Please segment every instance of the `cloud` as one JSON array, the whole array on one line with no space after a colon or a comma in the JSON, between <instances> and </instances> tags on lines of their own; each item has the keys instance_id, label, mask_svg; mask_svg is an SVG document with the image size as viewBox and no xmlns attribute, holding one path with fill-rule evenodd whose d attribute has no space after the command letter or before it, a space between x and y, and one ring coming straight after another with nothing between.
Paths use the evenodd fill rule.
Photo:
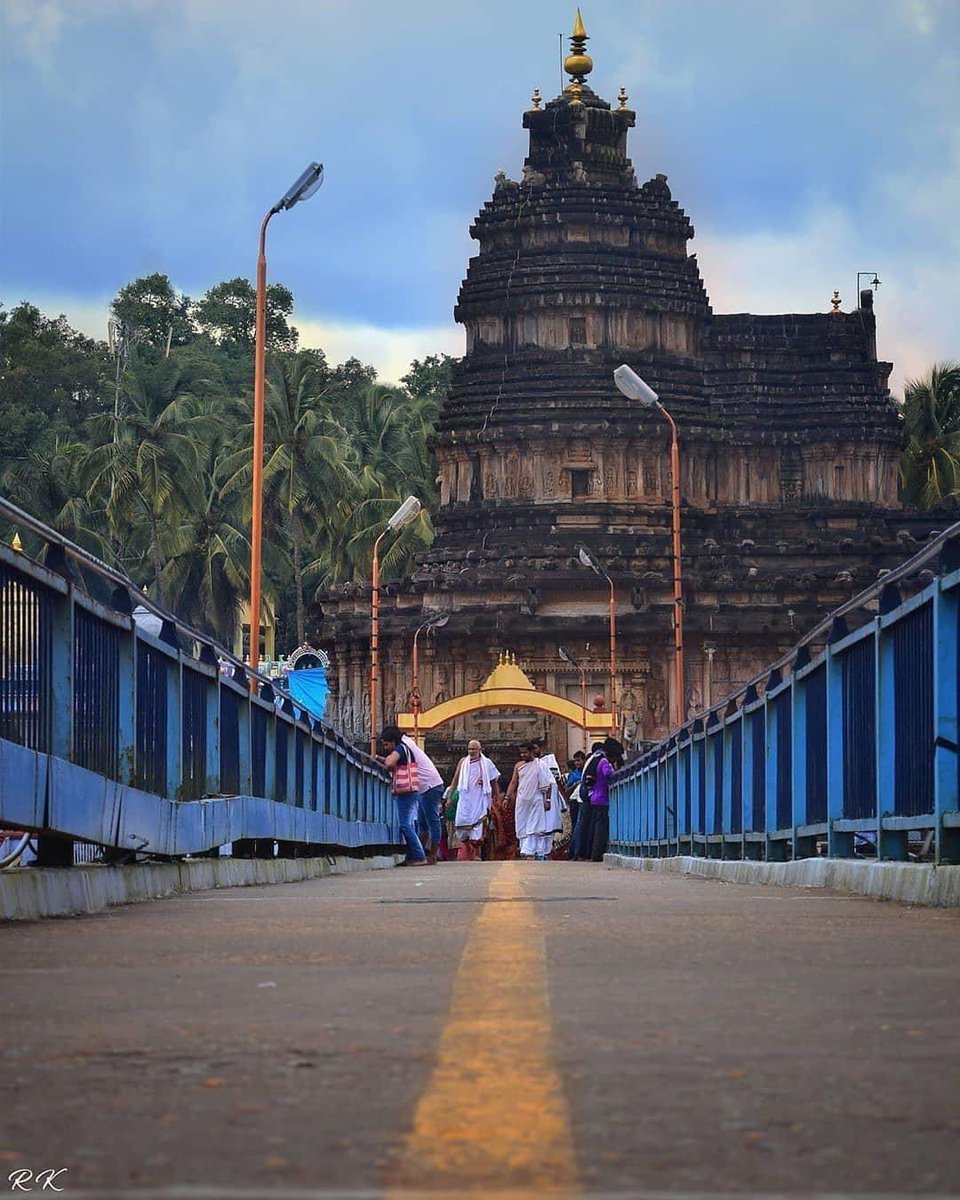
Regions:
<instances>
[{"instance_id":1,"label":"cloud","mask_svg":"<svg viewBox=\"0 0 960 1200\"><path fill-rule=\"evenodd\" d=\"M300 344L304 347L322 347L329 362L336 363L354 357L377 367L378 377L384 382L397 382L408 370L413 359L422 359L428 355L446 353L459 358L464 352L464 333L457 325L402 329L385 328L363 323L347 323L320 318L298 317L293 320L300 332Z\"/></svg>"},{"instance_id":2,"label":"cloud","mask_svg":"<svg viewBox=\"0 0 960 1200\"><path fill-rule=\"evenodd\" d=\"M788 227L761 229L733 235L701 225L694 247L714 312L772 313L829 311L833 289L840 290L844 312L857 306L857 272L876 271L881 281L875 301L879 358L894 364L889 387L896 396L902 394L904 380L925 373L935 360L960 357L960 281L949 245L955 236L952 217L960 201L960 180L948 174L926 178L892 176L882 182L870 199L870 216L821 197L811 197L797 220ZM940 253L933 255L925 238L918 246L905 239L895 245L877 235L877 228L896 222L899 226L921 225L945 230Z\"/></svg>"}]
</instances>

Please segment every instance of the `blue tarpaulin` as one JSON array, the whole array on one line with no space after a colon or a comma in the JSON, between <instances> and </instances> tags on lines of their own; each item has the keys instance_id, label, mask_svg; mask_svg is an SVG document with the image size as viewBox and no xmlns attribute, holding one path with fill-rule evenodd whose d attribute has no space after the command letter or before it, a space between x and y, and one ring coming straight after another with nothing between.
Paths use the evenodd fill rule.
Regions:
<instances>
[{"instance_id":1,"label":"blue tarpaulin","mask_svg":"<svg viewBox=\"0 0 960 1200\"><path fill-rule=\"evenodd\" d=\"M316 719L323 719L329 689L325 670L322 666L315 668L307 668L291 671L283 682L296 702L304 708Z\"/></svg>"}]
</instances>

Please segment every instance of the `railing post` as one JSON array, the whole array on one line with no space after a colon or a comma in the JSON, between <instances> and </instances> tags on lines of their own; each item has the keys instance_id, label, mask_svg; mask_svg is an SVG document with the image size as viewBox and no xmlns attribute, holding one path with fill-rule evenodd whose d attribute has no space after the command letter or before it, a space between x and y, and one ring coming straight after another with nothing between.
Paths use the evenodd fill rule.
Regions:
<instances>
[{"instance_id":1,"label":"railing post","mask_svg":"<svg viewBox=\"0 0 960 1200\"><path fill-rule=\"evenodd\" d=\"M244 684L244 694L238 705L238 795L252 795L252 724L251 715L253 702L252 698L253 692L247 685L248 679L247 672L240 668L235 668L233 676L237 681Z\"/></svg>"},{"instance_id":2,"label":"railing post","mask_svg":"<svg viewBox=\"0 0 960 1200\"><path fill-rule=\"evenodd\" d=\"M181 644L177 629L173 622L164 620L159 638L177 651L177 658L165 661L168 691L165 736L166 778L166 798L175 800L182 799L182 698L183 694L182 679Z\"/></svg>"},{"instance_id":3,"label":"railing post","mask_svg":"<svg viewBox=\"0 0 960 1200\"><path fill-rule=\"evenodd\" d=\"M118 641L118 745L118 777L120 782L127 785L134 785L136 776L136 625L132 618L133 607L128 589L117 586L113 594L111 604L114 609L131 617L131 627L129 631L121 631Z\"/></svg>"},{"instance_id":4,"label":"railing post","mask_svg":"<svg viewBox=\"0 0 960 1200\"><path fill-rule=\"evenodd\" d=\"M958 796L958 660L958 621L960 617L959 592L957 586L947 591L938 584L933 601L934 758L935 861L939 863L960 863L960 828L944 826L944 815L949 812L956 813L960 807Z\"/></svg>"},{"instance_id":5,"label":"railing post","mask_svg":"<svg viewBox=\"0 0 960 1200\"><path fill-rule=\"evenodd\" d=\"M876 618L873 623L875 666L876 760L876 840L878 860L904 861L907 857L907 833L900 831L886 831L883 827L883 817L892 815L896 812L895 781L898 731L895 704L896 673L895 669L893 638L889 630L882 628Z\"/></svg>"},{"instance_id":6,"label":"railing post","mask_svg":"<svg viewBox=\"0 0 960 1200\"><path fill-rule=\"evenodd\" d=\"M76 669L74 623L74 576L69 563L60 546L52 544L45 555L45 566L63 577L69 586L66 595L53 591L51 607L51 629L50 732L49 753L71 762L74 758L74 682ZM52 833L42 833L38 836L36 866L73 866L73 839ZM44 825L50 824L49 797L44 810Z\"/></svg>"},{"instance_id":7,"label":"railing post","mask_svg":"<svg viewBox=\"0 0 960 1200\"><path fill-rule=\"evenodd\" d=\"M211 646L203 643L200 648L200 662L215 669L215 673L211 680L205 677L204 692L204 717L206 724L206 749L204 791L205 796L215 796L221 793L220 777L220 668L218 658Z\"/></svg>"},{"instance_id":8,"label":"railing post","mask_svg":"<svg viewBox=\"0 0 960 1200\"><path fill-rule=\"evenodd\" d=\"M843 630L835 629L825 653L827 736L827 795L828 853L830 857L853 857L855 836L851 833L838 831L834 824L844 817L844 727L845 723L843 673L842 658L834 653L832 644L843 635Z\"/></svg>"},{"instance_id":9,"label":"railing post","mask_svg":"<svg viewBox=\"0 0 960 1200\"><path fill-rule=\"evenodd\" d=\"M732 748L733 734L725 713L723 719L721 735L723 743L723 769L722 792L721 827L723 841L721 845L722 858L740 857L732 853L734 848L733 809L733 752Z\"/></svg>"},{"instance_id":10,"label":"railing post","mask_svg":"<svg viewBox=\"0 0 960 1200\"><path fill-rule=\"evenodd\" d=\"M793 859L814 856L816 848L816 838L799 834L799 828L810 824L809 815L807 779L807 683L809 676L799 681L796 676L796 663L791 681L792 699L791 707L792 717L792 797Z\"/></svg>"}]
</instances>

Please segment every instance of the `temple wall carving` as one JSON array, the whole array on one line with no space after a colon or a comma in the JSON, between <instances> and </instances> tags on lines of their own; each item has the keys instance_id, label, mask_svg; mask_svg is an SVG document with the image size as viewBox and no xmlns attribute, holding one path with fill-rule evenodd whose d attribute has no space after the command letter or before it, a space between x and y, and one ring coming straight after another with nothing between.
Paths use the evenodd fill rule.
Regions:
<instances>
[{"instance_id":1,"label":"temple wall carving","mask_svg":"<svg viewBox=\"0 0 960 1200\"><path fill-rule=\"evenodd\" d=\"M467 353L485 347L535 348L552 349L613 347L625 350L654 350L685 356L695 354L699 343L699 326L695 318L674 314L642 311L624 307L599 307L597 295L583 296L583 307L546 308L510 317L486 316L466 322Z\"/></svg>"},{"instance_id":2,"label":"temple wall carving","mask_svg":"<svg viewBox=\"0 0 960 1200\"><path fill-rule=\"evenodd\" d=\"M479 471L483 501L520 500L551 505L588 502L661 504L668 498L670 483L669 449L664 436L656 436L656 445L634 439L619 441L573 442L555 437L533 442L517 438L504 450L497 444L485 444L469 455L462 447L438 446L442 505L471 501L475 473ZM753 504L782 505L823 500L896 506L896 455L868 446L825 444L801 445L720 445L704 441L684 444L682 463L684 502L700 508ZM573 474L580 475L577 486L587 488L574 496Z\"/></svg>"}]
</instances>

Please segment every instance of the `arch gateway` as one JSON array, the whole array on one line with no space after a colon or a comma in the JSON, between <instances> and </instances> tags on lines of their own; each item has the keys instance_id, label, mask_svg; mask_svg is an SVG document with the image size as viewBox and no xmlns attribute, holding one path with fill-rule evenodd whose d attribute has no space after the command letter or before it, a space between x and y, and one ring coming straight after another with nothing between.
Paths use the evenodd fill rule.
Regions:
<instances>
[{"instance_id":1,"label":"arch gateway","mask_svg":"<svg viewBox=\"0 0 960 1200\"><path fill-rule=\"evenodd\" d=\"M427 734L448 723L485 709L529 710L545 713L563 720L584 730L588 741L609 736L614 729L614 718L610 712L591 710L568 699L552 693L537 690L530 679L509 654L501 652L498 663L477 691L449 699L422 711L418 709L398 715L397 723L402 731L411 735L422 747Z\"/></svg>"}]
</instances>

